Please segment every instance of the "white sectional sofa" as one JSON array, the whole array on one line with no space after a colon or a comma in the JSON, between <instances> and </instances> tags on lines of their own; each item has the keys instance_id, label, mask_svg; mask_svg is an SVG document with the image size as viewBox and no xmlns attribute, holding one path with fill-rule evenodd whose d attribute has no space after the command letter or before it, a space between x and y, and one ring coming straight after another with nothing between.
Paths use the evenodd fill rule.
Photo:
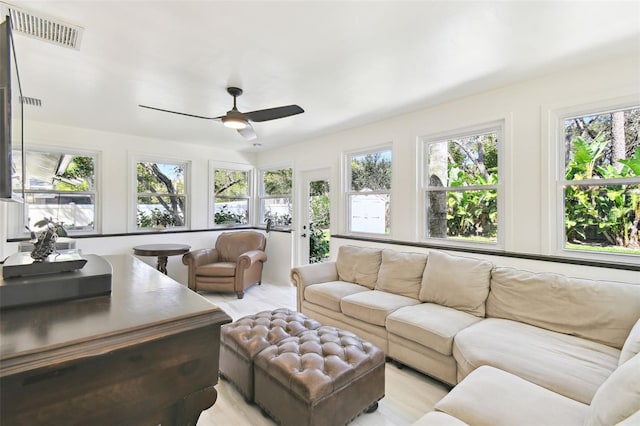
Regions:
<instances>
[{"instance_id":1,"label":"white sectional sofa","mask_svg":"<svg viewBox=\"0 0 640 426\"><path fill-rule=\"evenodd\" d=\"M494 414L498 411L521 412L508 398L522 398L523 403L535 407L535 401L552 406L547 400L559 401L559 412L572 412L552 424L578 424L588 418L594 397L625 363L620 361L635 359L626 369L625 378L637 373L640 384L640 362L635 355L640 348L640 283L626 283L571 278L553 273L537 273L494 265L490 262L472 257L456 256L433 250L426 254L341 245L336 261L293 268L290 276L297 289L299 311L323 323L351 330L382 348L389 357L456 387L435 408L441 411L427 414L420 424L513 424L514 417L505 417L503 423L490 416L484 423L481 407ZM466 400L478 392L486 397L509 388L501 402L506 404L501 410L497 400L492 404L468 404ZM631 401L619 416L631 416L630 407L640 408L640 385L627 391L620 389ZM529 416L540 424L549 419ZM610 401L612 396L604 396L601 400ZM488 383L493 383L496 388L494 393ZM464 416L461 412L478 416Z\"/></svg>"}]
</instances>

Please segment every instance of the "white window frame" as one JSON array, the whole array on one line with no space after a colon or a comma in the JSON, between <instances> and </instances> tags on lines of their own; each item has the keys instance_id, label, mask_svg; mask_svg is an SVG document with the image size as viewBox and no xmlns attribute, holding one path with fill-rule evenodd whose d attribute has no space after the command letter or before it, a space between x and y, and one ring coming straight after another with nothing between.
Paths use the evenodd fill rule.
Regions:
<instances>
[{"instance_id":1,"label":"white window frame","mask_svg":"<svg viewBox=\"0 0 640 426\"><path fill-rule=\"evenodd\" d=\"M396 177L394 162L396 156L392 142L387 143L368 148L348 151L343 152L343 185L344 225L344 232L349 235L370 237L382 239L393 239L393 187ZM352 207L350 201L350 197L362 193L357 191L352 191L352 180L351 160L353 157L379 153L377 152L391 151L391 168L392 170L391 189L384 191L379 190L375 191L367 192L366 195L388 195L389 199L389 233L374 233L354 231L351 230Z\"/></svg>"},{"instance_id":2,"label":"white window frame","mask_svg":"<svg viewBox=\"0 0 640 426\"><path fill-rule=\"evenodd\" d=\"M139 194L137 191L137 164L140 162L148 162L164 164L181 164L185 166L184 176L185 182L184 187L185 209L184 216L185 222L183 226L172 227L171 230L186 230L190 229L191 217L191 170L192 168L191 161L179 158L163 156L158 156L136 153L130 155L129 180L130 193L129 220L128 228L129 232L139 232L152 231L152 229L144 228L138 228L137 223L137 201Z\"/></svg>"},{"instance_id":3,"label":"white window frame","mask_svg":"<svg viewBox=\"0 0 640 426\"><path fill-rule=\"evenodd\" d=\"M248 193L247 197L248 203L248 214L247 218L248 222L247 226L253 225L255 218L255 196L254 192L255 184L255 169L253 166L244 164L226 162L209 161L209 185L208 190L209 194L208 213L208 223L210 228L218 228L225 227L225 225L215 224L215 217L215 171L218 170L230 170L248 173Z\"/></svg>"},{"instance_id":4,"label":"white window frame","mask_svg":"<svg viewBox=\"0 0 640 426\"><path fill-rule=\"evenodd\" d=\"M265 228L266 226L264 219L265 214L263 201L268 199L289 198L289 203L291 206L291 224L287 226L282 226L274 225L276 229L290 230L294 229L295 221L295 206L294 191L296 182L295 181L295 170L292 164L279 164L281 165L276 165L260 168L256 174L258 190L258 195L256 198L257 208L254 209L256 213L254 223L259 228ZM281 170L284 169L291 169L292 175L291 194L267 195L265 193L264 178L264 173L276 170Z\"/></svg>"},{"instance_id":5,"label":"white window frame","mask_svg":"<svg viewBox=\"0 0 640 426\"><path fill-rule=\"evenodd\" d=\"M68 193L78 195L86 195L93 196L94 204L94 226L92 231L87 231L67 230L68 236L81 235L96 235L101 233L102 225L101 216L101 202L100 198L101 190L101 151L81 150L67 147L53 146L37 146L24 146L23 155L27 156L27 152L36 152L62 154L75 156L92 157L94 160L94 174L95 184L93 190L80 192L47 190L34 190L23 188L24 194L33 193L50 193L61 194ZM9 222L14 224L13 229L10 233L17 237L23 237L28 234L25 227L28 222L27 196L25 194L24 203L17 204L19 208L9 210L8 215Z\"/></svg>"},{"instance_id":6,"label":"white window frame","mask_svg":"<svg viewBox=\"0 0 640 426\"><path fill-rule=\"evenodd\" d=\"M417 198L420 202L418 216L420 220L420 240L427 243L453 247L484 248L489 248L497 250L503 250L505 246L506 223L505 176L505 139L507 123L505 119L501 119L425 136L419 138L419 183L419 193ZM496 242L482 241L464 241L453 239L428 237L428 216L427 209L428 193L435 190L429 186L428 159L429 145L453 139L466 137L494 132L498 134L498 185L469 186L456 188L444 187L437 190L447 192L453 190L462 191L497 190L498 219L497 224L497 238Z\"/></svg>"},{"instance_id":7,"label":"white window frame","mask_svg":"<svg viewBox=\"0 0 640 426\"><path fill-rule=\"evenodd\" d=\"M566 168L564 153L565 147L564 122L567 118L599 114L632 108L640 106L640 96L632 95L559 108L547 108L548 114L547 127L549 131L550 146L549 153L551 167L549 182L549 217L545 218L549 224L549 229L554 230L553 235L547 237L549 250L552 254L562 257L633 263L639 263L638 255L622 253L595 252L584 250L569 249L565 247L566 238L565 231L565 206L564 187L570 182L564 179ZM616 184L640 184L640 177L626 179L604 180L583 180L579 182L586 185L597 184L601 185Z\"/></svg>"}]
</instances>

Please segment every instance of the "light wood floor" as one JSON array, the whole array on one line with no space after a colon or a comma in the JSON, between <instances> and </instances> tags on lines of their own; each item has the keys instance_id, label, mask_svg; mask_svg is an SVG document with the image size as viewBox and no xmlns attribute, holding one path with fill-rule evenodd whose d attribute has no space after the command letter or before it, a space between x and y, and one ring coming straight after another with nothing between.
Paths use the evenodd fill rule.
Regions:
<instances>
[{"instance_id":1,"label":"light wood floor","mask_svg":"<svg viewBox=\"0 0 640 426\"><path fill-rule=\"evenodd\" d=\"M399 369L392 364L386 363L385 396L379 403L379 407L374 413L361 415L351 424L376 426L387 425L399 426L410 425L427 412L449 391L447 386L409 368ZM203 293L202 295L222 309L235 320L246 315L282 307L296 310L295 287L291 286L264 283L260 286L254 286L247 290L243 299L238 300L234 294L225 294ZM262 415L260 409L253 405L247 404L244 399L228 381L220 380L217 386L218 398L213 407L202 413L197 425L202 426L222 425L226 426L245 425L259 426L264 425L275 425L272 421Z\"/></svg>"}]
</instances>

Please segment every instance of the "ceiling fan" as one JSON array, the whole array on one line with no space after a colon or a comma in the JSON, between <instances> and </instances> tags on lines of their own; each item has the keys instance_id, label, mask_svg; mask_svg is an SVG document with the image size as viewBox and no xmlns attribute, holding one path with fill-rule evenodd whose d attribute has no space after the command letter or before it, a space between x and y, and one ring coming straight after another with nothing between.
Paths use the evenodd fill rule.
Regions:
<instances>
[{"instance_id":1,"label":"ceiling fan","mask_svg":"<svg viewBox=\"0 0 640 426\"><path fill-rule=\"evenodd\" d=\"M297 105L291 105L265 109L242 113L236 108L236 98L244 93L242 89L235 87L228 87L227 91L233 98L233 108L224 115L217 117L207 117L169 110L143 105L139 105L140 107L176 114L192 117L210 120L221 121L225 126L236 130L244 137L249 140L254 140L257 136L250 122L261 122L273 120L299 114L305 111Z\"/></svg>"}]
</instances>

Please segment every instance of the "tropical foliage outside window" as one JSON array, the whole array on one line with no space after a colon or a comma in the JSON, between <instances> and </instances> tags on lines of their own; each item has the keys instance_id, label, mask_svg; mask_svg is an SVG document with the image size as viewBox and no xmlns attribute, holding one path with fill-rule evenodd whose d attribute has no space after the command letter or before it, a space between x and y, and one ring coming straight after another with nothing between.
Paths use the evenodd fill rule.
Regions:
<instances>
[{"instance_id":1,"label":"tropical foliage outside window","mask_svg":"<svg viewBox=\"0 0 640 426\"><path fill-rule=\"evenodd\" d=\"M34 230L38 227L34 225L47 219L61 224L71 234L96 232L96 158L91 155L60 152L26 150L25 155L26 170L25 177L25 184L24 225ZM13 155L16 157L17 175L22 175L22 164L21 153L16 151ZM15 179L14 184L14 191L19 192L21 183L20 179Z\"/></svg>"},{"instance_id":2,"label":"tropical foliage outside window","mask_svg":"<svg viewBox=\"0 0 640 426\"><path fill-rule=\"evenodd\" d=\"M349 210L349 232L380 234L390 235L390 208L392 168L392 152L390 148L376 151L348 155L348 182L347 195Z\"/></svg>"},{"instance_id":3,"label":"tropical foliage outside window","mask_svg":"<svg viewBox=\"0 0 640 426\"><path fill-rule=\"evenodd\" d=\"M136 163L137 183L137 227L142 228L175 226L180 227L185 226L187 195L185 191L185 179L187 164L174 162L143 162Z\"/></svg>"},{"instance_id":4,"label":"tropical foliage outside window","mask_svg":"<svg viewBox=\"0 0 640 426\"><path fill-rule=\"evenodd\" d=\"M262 181L260 199L260 208L261 214L260 223L265 223L270 219L274 227L290 228L292 224L293 207L292 204L292 180L293 172L292 168L285 168L281 169L263 170L261 173Z\"/></svg>"},{"instance_id":5,"label":"tropical foliage outside window","mask_svg":"<svg viewBox=\"0 0 640 426\"><path fill-rule=\"evenodd\" d=\"M492 243L498 243L498 187L499 127L476 132L470 135L426 142L425 147L425 173L424 177L426 212L426 238L433 238Z\"/></svg>"},{"instance_id":6,"label":"tropical foliage outside window","mask_svg":"<svg viewBox=\"0 0 640 426\"><path fill-rule=\"evenodd\" d=\"M224 225L231 226L239 224L247 224L249 221L249 180L250 172L230 169L215 169L214 174L214 221L215 225Z\"/></svg>"},{"instance_id":7,"label":"tropical foliage outside window","mask_svg":"<svg viewBox=\"0 0 640 426\"><path fill-rule=\"evenodd\" d=\"M563 119L564 139L564 179L558 183L564 200L564 232L566 249L622 253L640 255L640 111L640 106L611 112L602 112Z\"/></svg>"}]
</instances>

